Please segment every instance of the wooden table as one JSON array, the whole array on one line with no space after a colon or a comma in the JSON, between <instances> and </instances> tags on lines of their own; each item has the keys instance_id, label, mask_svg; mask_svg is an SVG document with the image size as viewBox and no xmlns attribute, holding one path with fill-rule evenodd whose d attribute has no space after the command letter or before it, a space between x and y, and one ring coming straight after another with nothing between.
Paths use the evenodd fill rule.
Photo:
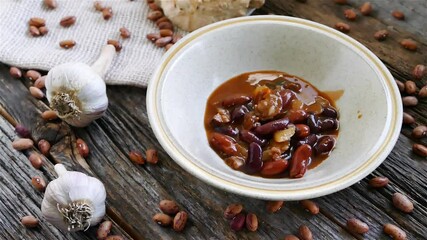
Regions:
<instances>
[{"instance_id":1,"label":"wooden table","mask_svg":"<svg viewBox=\"0 0 427 240\"><path fill-rule=\"evenodd\" d=\"M418 106L404 110L416 117L417 123L410 126L404 126L396 146L384 163L367 178L344 190L315 200L320 206L320 214L314 216L303 210L297 202L287 202L279 212L272 214L265 212L265 201L243 197L219 190L204 183L184 171L164 152L151 131L146 112L146 89L121 86L108 86L110 104L106 115L86 128L76 129L58 121L44 122L39 115L48 108L47 102L34 99L28 92L29 80L13 80L8 73L8 66L0 64L0 104L3 108L0 124L0 239L95 239L96 226L85 232L69 234L62 233L42 219L40 208L43 195L31 186L31 176L40 175L49 181L55 178L53 163L63 162L69 168L86 171L80 164L84 161L76 151L75 140L78 136L88 143L91 153L86 160L91 172L104 183L107 190L107 218L114 221L113 233L121 235L127 238L144 239L282 239L287 234L296 234L300 225L304 224L310 227L316 239L389 239L383 232L383 223L393 223L404 229L410 239L427 239L427 159L412 154L411 147L414 141L409 137L414 126L427 123L426 101L422 100ZM374 11L371 16L359 16L355 22L348 22L343 16L343 10L350 8L357 8L364 2L360 0L350 0L348 5L337 5L331 0L309 0L305 3L293 0L267 0L265 6L255 14L271 13L305 18L331 26L340 21L346 22L352 27L349 35L361 42L379 56L398 80L404 81L410 79L413 67L417 64L427 64L427 0L373 0ZM32 168L27 158L29 153L12 150L11 143L16 137L13 126L15 121L29 127L35 140L44 138L52 143L51 156L45 159L45 165L39 170ZM161 199L174 199L191 216L184 232L178 234L169 228L162 228L152 221L152 216L159 211L158 204ZM242 202L246 209L257 213L261 225L257 232L242 231L237 233L230 230L228 221L223 218L223 211L229 203ZM160 164L156 165L135 165L128 158L128 151L135 149L144 150L151 147L159 149ZM416 206L412 214L404 214L392 206L391 197L394 192L400 192L410 197ZM369 232L363 236L349 232L345 227L346 219L356 217L368 223L370 228ZM368 187L368 180L375 176L387 176L392 182L386 187L377 191ZM42 220L39 228L27 229L20 225L20 216L31 214ZM418 42L418 49L415 53L404 49L398 44L402 38L411 38ZM372 36L379 29L388 29L390 36L385 42L378 42ZM397 8L406 14L406 21L395 20L390 13ZM422 87L426 79L417 82L418 87ZM425 138L419 141L426 143Z\"/></svg>"}]
</instances>

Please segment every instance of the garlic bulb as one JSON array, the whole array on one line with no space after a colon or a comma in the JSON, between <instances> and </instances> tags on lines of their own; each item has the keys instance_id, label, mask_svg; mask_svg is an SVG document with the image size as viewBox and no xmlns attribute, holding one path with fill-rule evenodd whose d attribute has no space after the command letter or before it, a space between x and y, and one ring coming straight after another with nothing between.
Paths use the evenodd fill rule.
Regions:
<instances>
[{"instance_id":1,"label":"garlic bulb","mask_svg":"<svg viewBox=\"0 0 427 240\"><path fill-rule=\"evenodd\" d=\"M57 112L59 117L71 125L77 127L85 127L93 121L101 117L108 107L108 99L106 93L106 85L102 78L111 63L115 53L115 48L111 45L105 45L99 58L91 67L84 63L76 62L60 64L49 71L45 81L46 89L46 96L52 109Z\"/></svg>"},{"instance_id":2,"label":"garlic bulb","mask_svg":"<svg viewBox=\"0 0 427 240\"><path fill-rule=\"evenodd\" d=\"M45 193L42 203L41 210L44 217L47 221L63 231L72 231L87 230L91 225L95 225L101 221L105 214L106 209L105 205L106 193L104 186L98 179L88 176L83 173L72 171L67 171L62 164L55 164L55 170L58 174L58 178L50 182L47 187Z\"/></svg>"},{"instance_id":3,"label":"garlic bulb","mask_svg":"<svg viewBox=\"0 0 427 240\"><path fill-rule=\"evenodd\" d=\"M173 22L173 24L186 31L191 31L212 23L230 18L243 16L247 14L248 8L259 8L263 5L265 0L157 0L159 5L163 10L165 15Z\"/></svg>"}]
</instances>

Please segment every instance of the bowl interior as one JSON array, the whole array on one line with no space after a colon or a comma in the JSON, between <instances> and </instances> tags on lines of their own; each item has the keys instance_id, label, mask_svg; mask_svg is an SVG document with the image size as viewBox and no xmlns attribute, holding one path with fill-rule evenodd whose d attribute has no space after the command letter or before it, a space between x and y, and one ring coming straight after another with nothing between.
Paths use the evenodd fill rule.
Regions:
<instances>
[{"instance_id":1,"label":"bowl interior","mask_svg":"<svg viewBox=\"0 0 427 240\"><path fill-rule=\"evenodd\" d=\"M400 106L395 101L395 97L399 95L394 86L390 84L389 74L382 65L377 67L379 60L353 40L326 27L303 20L273 17L257 18L253 17L216 25L208 30L198 31L187 37L165 57L165 65L157 71L157 79L152 82L156 87L151 86L155 104L151 107L158 113L160 122L152 123L157 136L159 131L174 144L173 148L168 147L170 155L188 170L196 168L200 170L196 175L220 187L230 190L227 185L237 184L240 189L237 192L247 195L264 198L262 191L266 190L272 194L269 198L298 199L306 197L314 197L338 190L353 183L368 174L381 163L394 144L395 131L400 125L397 112ZM239 74L258 70L277 70L301 77L323 91L343 91L343 95L336 103L340 113L341 126L336 148L328 158L316 168L309 170L302 179L269 179L251 176L231 169L209 146L203 122L207 98L220 84ZM183 157L174 157L177 152ZM320 190L321 185L329 188ZM354 177L343 180L350 175Z\"/></svg>"}]
</instances>

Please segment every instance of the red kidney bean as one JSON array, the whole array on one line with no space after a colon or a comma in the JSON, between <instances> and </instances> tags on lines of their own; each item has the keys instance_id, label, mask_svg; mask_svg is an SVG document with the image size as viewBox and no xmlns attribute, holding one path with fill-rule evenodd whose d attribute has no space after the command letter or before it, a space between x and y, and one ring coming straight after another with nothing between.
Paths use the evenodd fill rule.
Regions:
<instances>
[{"instance_id":1,"label":"red kidney bean","mask_svg":"<svg viewBox=\"0 0 427 240\"><path fill-rule=\"evenodd\" d=\"M232 156L237 154L237 152L236 141L232 138L223 134L217 133L213 133L210 141L210 145L216 150Z\"/></svg>"},{"instance_id":2,"label":"red kidney bean","mask_svg":"<svg viewBox=\"0 0 427 240\"><path fill-rule=\"evenodd\" d=\"M288 89L284 89L279 92L280 97L281 95L282 101L282 109L285 109L289 107L289 106L292 102L292 100L296 98L296 94L292 91Z\"/></svg>"},{"instance_id":3,"label":"red kidney bean","mask_svg":"<svg viewBox=\"0 0 427 240\"><path fill-rule=\"evenodd\" d=\"M383 231L387 234L391 236L394 240L405 240L407 239L407 235L406 234L402 229L397 226L393 224L388 223L384 225Z\"/></svg>"},{"instance_id":4,"label":"red kidney bean","mask_svg":"<svg viewBox=\"0 0 427 240\"><path fill-rule=\"evenodd\" d=\"M317 155L327 155L331 152L334 147L336 143L336 141L333 137L329 136L321 136L323 137L319 138L315 146L314 147L316 156Z\"/></svg>"},{"instance_id":5,"label":"red kidney bean","mask_svg":"<svg viewBox=\"0 0 427 240\"><path fill-rule=\"evenodd\" d=\"M335 108L331 107L325 107L323 110L322 115L326 117L335 118L339 117L338 116L338 114Z\"/></svg>"},{"instance_id":6,"label":"red kidney bean","mask_svg":"<svg viewBox=\"0 0 427 240\"><path fill-rule=\"evenodd\" d=\"M17 134L19 136L23 138L30 138L31 134L31 132L24 126L20 124L17 124L15 127L15 131Z\"/></svg>"},{"instance_id":7,"label":"red kidney bean","mask_svg":"<svg viewBox=\"0 0 427 240\"><path fill-rule=\"evenodd\" d=\"M227 135L232 137L236 137L239 133L239 131L237 127L233 128L232 126L228 125L226 126L220 126L214 127L214 131L219 133Z\"/></svg>"},{"instance_id":8,"label":"red kidney bean","mask_svg":"<svg viewBox=\"0 0 427 240\"><path fill-rule=\"evenodd\" d=\"M311 114L308 118L307 123L313 133L325 132L326 131L334 130L338 129L339 125L339 123L337 119L331 118L320 118L315 115Z\"/></svg>"},{"instance_id":9,"label":"red kidney bean","mask_svg":"<svg viewBox=\"0 0 427 240\"><path fill-rule=\"evenodd\" d=\"M301 140L300 140L296 143L296 147L298 147L304 144L307 144L311 146L312 148L315 145L318 139L318 136L314 134L311 134L309 135L305 138Z\"/></svg>"},{"instance_id":10,"label":"red kidney bean","mask_svg":"<svg viewBox=\"0 0 427 240\"><path fill-rule=\"evenodd\" d=\"M369 180L369 185L374 188L380 188L384 187L389 183L389 179L387 177L383 177L379 176L380 177L375 177Z\"/></svg>"},{"instance_id":11,"label":"red kidney bean","mask_svg":"<svg viewBox=\"0 0 427 240\"><path fill-rule=\"evenodd\" d=\"M242 105L247 103L251 101L251 98L247 96L241 95L233 95L226 98L222 101L222 106L227 107L227 108L230 107L238 105Z\"/></svg>"},{"instance_id":12,"label":"red kidney bean","mask_svg":"<svg viewBox=\"0 0 427 240\"><path fill-rule=\"evenodd\" d=\"M248 157L246 165L247 166L250 173L255 173L260 172L263 166L262 155L262 149L260 145L254 142L253 142L249 144L248 155Z\"/></svg>"},{"instance_id":13,"label":"red kidney bean","mask_svg":"<svg viewBox=\"0 0 427 240\"><path fill-rule=\"evenodd\" d=\"M241 130L240 133L240 139L250 144L250 143L254 142L262 146L266 145L269 142L265 139L260 138L253 133L247 130Z\"/></svg>"},{"instance_id":14,"label":"red kidney bean","mask_svg":"<svg viewBox=\"0 0 427 240\"><path fill-rule=\"evenodd\" d=\"M288 117L290 122L293 123L298 123L303 122L307 119L308 115L304 110L289 110L287 114Z\"/></svg>"},{"instance_id":15,"label":"red kidney bean","mask_svg":"<svg viewBox=\"0 0 427 240\"><path fill-rule=\"evenodd\" d=\"M347 228L351 231L360 234L364 234L368 232L369 230L369 226L365 223L360 220L355 218L352 218L347 220Z\"/></svg>"},{"instance_id":16,"label":"red kidney bean","mask_svg":"<svg viewBox=\"0 0 427 240\"><path fill-rule=\"evenodd\" d=\"M261 135L265 135L270 134L276 131L285 129L288 125L289 123L289 119L285 117L286 118L283 118L269 122L255 128L255 133Z\"/></svg>"},{"instance_id":17,"label":"red kidney bean","mask_svg":"<svg viewBox=\"0 0 427 240\"><path fill-rule=\"evenodd\" d=\"M303 144L296 149L292 157L290 165L291 165L290 173L290 177L293 178L299 178L303 177L307 169L307 163L308 163L312 153L312 149L310 145L306 144Z\"/></svg>"},{"instance_id":18,"label":"red kidney bean","mask_svg":"<svg viewBox=\"0 0 427 240\"><path fill-rule=\"evenodd\" d=\"M276 160L274 161L270 161L264 162L262 169L260 173L261 175L266 176L271 176L276 175L285 171L288 167L288 161L286 160Z\"/></svg>"},{"instance_id":19,"label":"red kidney bean","mask_svg":"<svg viewBox=\"0 0 427 240\"><path fill-rule=\"evenodd\" d=\"M231 220L230 225L231 229L235 231L239 231L242 230L245 224L246 217L245 214L241 213L239 213Z\"/></svg>"},{"instance_id":20,"label":"red kidney bean","mask_svg":"<svg viewBox=\"0 0 427 240\"><path fill-rule=\"evenodd\" d=\"M242 105L237 107L232 111L231 118L232 122L235 122L241 120L244 116L245 114L249 112L248 108L244 105Z\"/></svg>"},{"instance_id":21,"label":"red kidney bean","mask_svg":"<svg viewBox=\"0 0 427 240\"><path fill-rule=\"evenodd\" d=\"M296 127L295 131L296 129L295 136L298 138L304 138L308 136L309 134L310 136L310 127L304 124L295 124L295 129Z\"/></svg>"}]
</instances>

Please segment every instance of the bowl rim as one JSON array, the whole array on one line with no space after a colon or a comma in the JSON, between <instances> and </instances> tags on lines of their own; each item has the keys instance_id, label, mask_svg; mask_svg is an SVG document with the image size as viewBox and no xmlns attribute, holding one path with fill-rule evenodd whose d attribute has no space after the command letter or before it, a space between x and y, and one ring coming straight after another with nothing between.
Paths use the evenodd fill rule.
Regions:
<instances>
[{"instance_id":1,"label":"bowl rim","mask_svg":"<svg viewBox=\"0 0 427 240\"><path fill-rule=\"evenodd\" d=\"M351 37L325 25L304 19L292 17L271 15L262 15L260 16L251 16L229 19L205 26L187 35L166 52L162 58L159 65L155 71L148 86L146 100L148 118L153 131L160 144L173 160L188 172L205 182L220 189L245 196L271 200L298 200L319 197L336 192L350 186L364 178L378 167L386 158L393 148L399 136L401 128L403 109L400 99L400 93L390 72L377 56L363 45ZM196 40L200 37L209 32L233 25L257 22L272 22L290 23L319 31L329 36L335 36L348 43L352 50L356 49L361 52L360 56L378 73L380 81L392 92L386 93L391 103L391 113L390 127L386 130L384 140L380 147L361 165L349 174L317 186L311 186L300 189L285 190L267 189L245 186L235 182L228 181L212 174L191 161L183 154L180 151L169 135L166 127L162 121L161 113L158 104L159 103L157 95L161 86L162 78L174 58L183 48Z\"/></svg>"}]
</instances>

